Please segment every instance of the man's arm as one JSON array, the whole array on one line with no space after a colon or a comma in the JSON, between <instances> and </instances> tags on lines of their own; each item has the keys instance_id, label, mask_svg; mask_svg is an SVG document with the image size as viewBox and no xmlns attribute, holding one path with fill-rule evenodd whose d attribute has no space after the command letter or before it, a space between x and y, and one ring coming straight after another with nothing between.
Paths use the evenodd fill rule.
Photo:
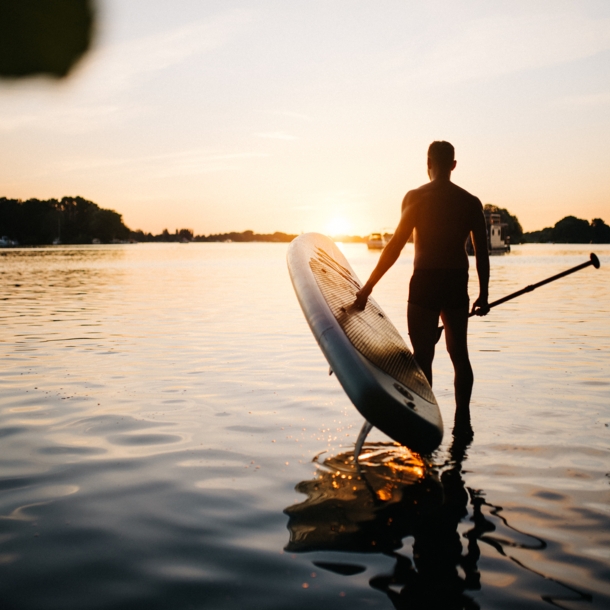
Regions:
<instances>
[{"instance_id":1,"label":"man's arm","mask_svg":"<svg viewBox=\"0 0 610 610\"><path fill-rule=\"evenodd\" d=\"M471 238L474 246L477 272L479 280L479 296L473 304L472 310L476 315L483 316L489 312L488 295L490 268L486 222L481 203L477 200L477 208L474 217L473 228L471 232Z\"/></svg>"},{"instance_id":2,"label":"man's arm","mask_svg":"<svg viewBox=\"0 0 610 610\"><path fill-rule=\"evenodd\" d=\"M370 295L374 287L385 274L395 263L408 240L414 228L414 211L411 199L411 191L404 198L402 206L402 214L401 219L393 236L382 252L378 262L367 282L357 293L357 297L353 305L356 309L363 310Z\"/></svg>"}]
</instances>

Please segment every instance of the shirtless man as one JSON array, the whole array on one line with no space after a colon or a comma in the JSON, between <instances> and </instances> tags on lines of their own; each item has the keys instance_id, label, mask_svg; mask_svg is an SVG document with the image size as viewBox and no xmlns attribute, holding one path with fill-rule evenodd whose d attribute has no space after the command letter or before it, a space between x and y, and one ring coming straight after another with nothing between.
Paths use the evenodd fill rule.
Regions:
<instances>
[{"instance_id":1,"label":"shirtless man","mask_svg":"<svg viewBox=\"0 0 610 610\"><path fill-rule=\"evenodd\" d=\"M432 365L438 333L439 315L445 327L446 345L454 367L455 375L454 380L456 407L456 421L460 415L469 418L469 406L473 383L473 374L467 347L467 331L469 308L469 298L467 290L469 262L465 247L469 234L474 245L479 283L479 295L471 309L477 315L486 315L488 310L489 259L485 218L480 200L451 182L451 173L456 165L453 145L444 141L435 141L429 146L427 163L430 182L406 194L402 204L402 216L394 235L381 254L379 261L368 280L358 293L354 306L362 310L375 285L397 260L410 235L414 231L414 270L410 285L407 316L409 333L416 360L432 386Z\"/></svg>"}]
</instances>

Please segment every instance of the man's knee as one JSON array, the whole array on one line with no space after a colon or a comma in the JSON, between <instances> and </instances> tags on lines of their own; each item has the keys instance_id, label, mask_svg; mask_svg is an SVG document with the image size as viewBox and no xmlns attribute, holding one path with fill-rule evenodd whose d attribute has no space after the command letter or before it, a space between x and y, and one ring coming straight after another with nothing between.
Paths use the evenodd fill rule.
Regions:
<instances>
[{"instance_id":1,"label":"man's knee","mask_svg":"<svg viewBox=\"0 0 610 610\"><path fill-rule=\"evenodd\" d=\"M453 363L469 359L466 337L455 338L457 337L447 334L446 346L450 357Z\"/></svg>"},{"instance_id":2,"label":"man's knee","mask_svg":"<svg viewBox=\"0 0 610 610\"><path fill-rule=\"evenodd\" d=\"M467 351L463 352L450 354L450 356L454 369L456 373L466 377L470 376L471 378L473 375L473 370L469 359L468 352Z\"/></svg>"}]
</instances>

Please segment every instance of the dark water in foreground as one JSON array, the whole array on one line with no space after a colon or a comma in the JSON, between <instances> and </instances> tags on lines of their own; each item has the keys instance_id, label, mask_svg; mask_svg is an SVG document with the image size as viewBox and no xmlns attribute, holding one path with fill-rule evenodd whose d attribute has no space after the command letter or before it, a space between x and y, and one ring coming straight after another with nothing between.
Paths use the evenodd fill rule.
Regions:
<instances>
[{"instance_id":1,"label":"dark water in foreground","mask_svg":"<svg viewBox=\"0 0 610 610\"><path fill-rule=\"evenodd\" d=\"M0 609L372 608L610 608L610 247L596 247L603 269L588 269L505 305L471 324L471 349L476 378L472 409L473 436L464 430L452 438L451 366L442 347L437 355L435 389L447 428L443 447L425 461L373 433L360 472L350 458L361 421L328 369L301 315L286 272L283 244L169 244L0 251L1 338L0 342ZM492 259L492 300L588 259L589 247L536 245ZM405 335L404 308L412 259L409 250L376 291L377 300ZM369 272L378 256L352 244L344 250L361 278Z\"/></svg>"}]
</instances>

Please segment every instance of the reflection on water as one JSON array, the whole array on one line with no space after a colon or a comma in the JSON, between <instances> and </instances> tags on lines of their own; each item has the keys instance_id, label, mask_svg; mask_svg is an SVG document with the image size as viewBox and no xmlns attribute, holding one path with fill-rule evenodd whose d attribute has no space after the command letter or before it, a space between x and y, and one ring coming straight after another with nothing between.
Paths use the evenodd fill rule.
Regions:
<instances>
[{"instance_id":1,"label":"reflection on water","mask_svg":"<svg viewBox=\"0 0 610 610\"><path fill-rule=\"evenodd\" d=\"M353 451L326 458L321 464L315 479L298 483L296 490L308 496L305 502L289 507L285 511L289 516L290 541L285 550L293 552L303 552L317 550L338 550L369 553L389 553L402 546L402 538L412 534L411 526L416 514L442 502L442 491L433 471L427 467L423 460L403 447L392 443L366 443L360 457L359 463L355 463Z\"/></svg>"},{"instance_id":2,"label":"reflection on water","mask_svg":"<svg viewBox=\"0 0 610 610\"><path fill-rule=\"evenodd\" d=\"M560 601L592 601L591 595L538 572L509 554L513 548L535 551L546 550L547 543L541 538L513 529L502 514L502 507L487 503L484 491L467 488L462 475L468 447L474 438L470 421L462 420L455 426L447 460L443 464L427 463L418 455L394 443L367 443L358 463L352 450L323 460L314 479L299 483L295 490L307 495L307 500L284 509L289 518L290 541L285 549L290 552L337 551L356 553L382 553L395 561L392 573L373 576L370 580L370 587L384 592L397 610L435 608L468 610L482 607L467 592L482 589L478 562L481 554L480 543L489 544L502 557L514 562L519 568L558 586L563 591L549 595L542 595L542 599L558 607ZM367 567L354 563L316 560L313 565L347 577L362 572ZM406 537L413 537L410 556L401 551ZM498 521L510 535L506 537L494 535ZM468 518L468 528L460 534L460 524ZM517 580L509 575L503 586L512 584Z\"/></svg>"}]
</instances>

